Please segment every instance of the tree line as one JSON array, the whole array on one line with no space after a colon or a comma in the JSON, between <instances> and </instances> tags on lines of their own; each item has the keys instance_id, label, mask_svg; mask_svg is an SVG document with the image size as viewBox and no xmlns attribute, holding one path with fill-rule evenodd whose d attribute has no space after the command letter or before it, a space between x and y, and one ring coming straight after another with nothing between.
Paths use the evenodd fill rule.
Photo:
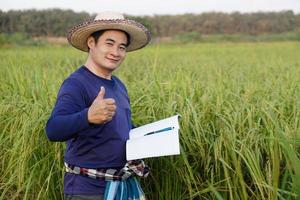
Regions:
<instances>
[{"instance_id":1,"label":"tree line","mask_svg":"<svg viewBox=\"0 0 300 200\"><path fill-rule=\"evenodd\" d=\"M296 14L292 11L283 11L279 12L269 12L241 13L237 12L231 13L213 12L198 14L165 15L143 16L127 16L128 18L137 20L147 26L155 37L171 37L186 33L196 33L201 35L220 34L246 34L251 35L274 34L289 32L296 32L300 33L300 14ZM23 33L32 36L65 36L68 30L73 26L81 22L94 18L96 14L90 14L86 12L75 12L71 10L52 9L40 10L12 10L4 12L0 10L0 33Z\"/></svg>"}]
</instances>

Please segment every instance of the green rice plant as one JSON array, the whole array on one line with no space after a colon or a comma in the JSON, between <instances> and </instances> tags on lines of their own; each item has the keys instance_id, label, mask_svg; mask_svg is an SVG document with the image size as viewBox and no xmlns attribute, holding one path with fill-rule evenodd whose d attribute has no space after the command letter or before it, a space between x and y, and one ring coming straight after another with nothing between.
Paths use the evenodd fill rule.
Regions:
<instances>
[{"instance_id":1,"label":"green rice plant","mask_svg":"<svg viewBox=\"0 0 300 200\"><path fill-rule=\"evenodd\" d=\"M251 199L279 200L284 199L299 199L300 162L299 158L300 148L300 87L300 59L299 55L300 45L296 42L270 43L200 43L179 45L174 44L154 45L136 52L128 53L126 60L116 73L127 86L131 98L132 116L136 126L141 125L179 113L182 117L180 121L180 133L181 155L146 159L152 170L150 177L140 181L149 199ZM69 47L42 46L37 47L1 48L0 56L0 199L63 199L63 160L64 144L48 142L44 128L53 106L60 85L65 78L85 61L86 55Z\"/></svg>"}]
</instances>

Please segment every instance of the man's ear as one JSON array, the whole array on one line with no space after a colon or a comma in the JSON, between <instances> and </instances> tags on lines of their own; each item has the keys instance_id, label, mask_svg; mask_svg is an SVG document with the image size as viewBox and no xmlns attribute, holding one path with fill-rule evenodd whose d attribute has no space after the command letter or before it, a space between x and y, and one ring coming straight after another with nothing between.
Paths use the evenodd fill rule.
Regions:
<instances>
[{"instance_id":1,"label":"man's ear","mask_svg":"<svg viewBox=\"0 0 300 200\"><path fill-rule=\"evenodd\" d=\"M95 39L91 36L90 35L87 39L87 45L89 49L90 49L95 46Z\"/></svg>"}]
</instances>

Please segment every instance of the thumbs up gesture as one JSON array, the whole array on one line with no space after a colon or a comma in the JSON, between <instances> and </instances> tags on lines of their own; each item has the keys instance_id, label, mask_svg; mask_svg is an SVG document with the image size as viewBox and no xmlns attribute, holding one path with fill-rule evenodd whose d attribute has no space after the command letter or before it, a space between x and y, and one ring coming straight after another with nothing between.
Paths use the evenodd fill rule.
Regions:
<instances>
[{"instance_id":1,"label":"thumbs up gesture","mask_svg":"<svg viewBox=\"0 0 300 200\"><path fill-rule=\"evenodd\" d=\"M112 120L113 116L115 115L116 107L115 100L112 98L104 98L105 94L105 88L103 87L102 86L97 96L88 110L88 120L90 123L97 124L104 124Z\"/></svg>"}]
</instances>

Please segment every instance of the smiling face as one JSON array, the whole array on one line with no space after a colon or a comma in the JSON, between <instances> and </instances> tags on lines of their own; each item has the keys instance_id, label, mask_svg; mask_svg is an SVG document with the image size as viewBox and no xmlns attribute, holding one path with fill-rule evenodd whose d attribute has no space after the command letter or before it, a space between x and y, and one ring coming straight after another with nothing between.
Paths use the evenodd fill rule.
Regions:
<instances>
[{"instance_id":1,"label":"smiling face","mask_svg":"<svg viewBox=\"0 0 300 200\"><path fill-rule=\"evenodd\" d=\"M127 38L126 34L124 32L117 30L107 30L100 36L97 42L95 40L91 35L87 40L87 44L89 48L89 54L88 59L86 65L91 71L95 73L99 76L106 78L110 78L113 71L117 69L124 59L126 54Z\"/></svg>"}]
</instances>

